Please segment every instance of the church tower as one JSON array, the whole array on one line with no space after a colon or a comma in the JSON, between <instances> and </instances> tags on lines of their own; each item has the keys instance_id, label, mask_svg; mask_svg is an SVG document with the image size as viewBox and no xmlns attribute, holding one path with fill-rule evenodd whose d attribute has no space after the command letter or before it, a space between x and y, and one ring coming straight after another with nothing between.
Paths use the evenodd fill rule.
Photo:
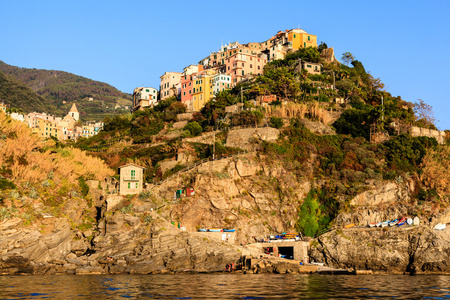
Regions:
<instances>
[{"instance_id":1,"label":"church tower","mask_svg":"<svg viewBox=\"0 0 450 300\"><path fill-rule=\"evenodd\" d=\"M79 121L79 113L76 107L76 105L74 102L68 114L69 115L75 119L77 121Z\"/></svg>"}]
</instances>

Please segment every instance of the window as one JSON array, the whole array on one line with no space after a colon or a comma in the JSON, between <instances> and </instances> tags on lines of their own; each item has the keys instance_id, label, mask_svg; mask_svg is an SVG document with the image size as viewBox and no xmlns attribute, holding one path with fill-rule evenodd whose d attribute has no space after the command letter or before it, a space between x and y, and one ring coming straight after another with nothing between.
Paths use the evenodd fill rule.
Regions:
<instances>
[{"instance_id":1,"label":"window","mask_svg":"<svg viewBox=\"0 0 450 300\"><path fill-rule=\"evenodd\" d=\"M149 89L146 89L146 92L149 92Z\"/></svg>"},{"instance_id":2,"label":"window","mask_svg":"<svg viewBox=\"0 0 450 300\"><path fill-rule=\"evenodd\" d=\"M129 181L128 183L128 189L132 188L131 187L131 183Z\"/></svg>"},{"instance_id":3,"label":"window","mask_svg":"<svg viewBox=\"0 0 450 300\"><path fill-rule=\"evenodd\" d=\"M244 75L244 70L242 70L242 75Z\"/></svg>"},{"instance_id":4,"label":"window","mask_svg":"<svg viewBox=\"0 0 450 300\"><path fill-rule=\"evenodd\" d=\"M252 64L250 64L250 68L252 68Z\"/></svg>"},{"instance_id":5,"label":"window","mask_svg":"<svg viewBox=\"0 0 450 300\"><path fill-rule=\"evenodd\" d=\"M308 36L308 41L310 41L310 36Z\"/></svg>"},{"instance_id":6,"label":"window","mask_svg":"<svg viewBox=\"0 0 450 300\"><path fill-rule=\"evenodd\" d=\"M183 92L183 96L187 95L186 94L186 92Z\"/></svg>"},{"instance_id":7,"label":"window","mask_svg":"<svg viewBox=\"0 0 450 300\"><path fill-rule=\"evenodd\" d=\"M295 33L294 35L293 35L295 39L296 37Z\"/></svg>"},{"instance_id":8,"label":"window","mask_svg":"<svg viewBox=\"0 0 450 300\"><path fill-rule=\"evenodd\" d=\"M306 42L304 42L304 48L306 48Z\"/></svg>"},{"instance_id":9,"label":"window","mask_svg":"<svg viewBox=\"0 0 450 300\"><path fill-rule=\"evenodd\" d=\"M258 66L258 70L260 70L260 66Z\"/></svg>"},{"instance_id":10,"label":"window","mask_svg":"<svg viewBox=\"0 0 450 300\"><path fill-rule=\"evenodd\" d=\"M136 183L136 189L138 189L138 183Z\"/></svg>"}]
</instances>

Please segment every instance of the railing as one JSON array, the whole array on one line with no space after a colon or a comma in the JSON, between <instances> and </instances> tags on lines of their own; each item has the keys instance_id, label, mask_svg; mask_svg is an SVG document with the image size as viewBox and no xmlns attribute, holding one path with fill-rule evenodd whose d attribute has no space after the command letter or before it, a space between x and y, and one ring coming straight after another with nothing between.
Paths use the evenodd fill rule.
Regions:
<instances>
[{"instance_id":1,"label":"railing","mask_svg":"<svg viewBox=\"0 0 450 300\"><path fill-rule=\"evenodd\" d=\"M325 228L319 231L315 234L313 238L315 239L319 237L324 234L337 229L335 226L330 227L326 228Z\"/></svg>"},{"instance_id":2,"label":"railing","mask_svg":"<svg viewBox=\"0 0 450 300\"><path fill-rule=\"evenodd\" d=\"M131 176L125 177L124 175L123 180L124 181L139 181L143 178L140 176Z\"/></svg>"}]
</instances>

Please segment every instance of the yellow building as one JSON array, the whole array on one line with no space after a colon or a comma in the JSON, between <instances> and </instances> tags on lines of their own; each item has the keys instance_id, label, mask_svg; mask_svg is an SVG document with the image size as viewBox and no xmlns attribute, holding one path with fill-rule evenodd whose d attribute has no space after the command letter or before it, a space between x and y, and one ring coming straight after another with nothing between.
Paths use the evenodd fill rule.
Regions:
<instances>
[{"instance_id":1,"label":"yellow building","mask_svg":"<svg viewBox=\"0 0 450 300\"><path fill-rule=\"evenodd\" d=\"M301 29L293 29L288 32L288 41L293 44L292 45L293 50L297 50L301 48L313 47L317 47L317 36L315 35L310 34Z\"/></svg>"},{"instance_id":2,"label":"yellow building","mask_svg":"<svg viewBox=\"0 0 450 300\"><path fill-rule=\"evenodd\" d=\"M213 93L212 76L211 72L205 72L205 73L194 77L192 81L193 83L193 88L192 105L193 111L200 111L205 105L209 101L213 98Z\"/></svg>"},{"instance_id":3,"label":"yellow building","mask_svg":"<svg viewBox=\"0 0 450 300\"><path fill-rule=\"evenodd\" d=\"M40 138L44 139L52 137L54 137L58 138L58 132L57 128L56 123L50 120L38 119L36 119L36 125L32 128L32 132L37 134Z\"/></svg>"}]
</instances>

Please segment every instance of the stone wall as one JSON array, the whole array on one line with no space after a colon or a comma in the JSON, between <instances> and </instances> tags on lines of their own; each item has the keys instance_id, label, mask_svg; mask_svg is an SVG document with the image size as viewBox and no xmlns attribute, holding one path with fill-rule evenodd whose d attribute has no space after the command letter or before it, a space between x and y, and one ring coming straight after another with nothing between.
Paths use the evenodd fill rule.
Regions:
<instances>
[{"instance_id":1,"label":"stone wall","mask_svg":"<svg viewBox=\"0 0 450 300\"><path fill-rule=\"evenodd\" d=\"M277 140L279 136L279 130L275 128L267 127L260 128L252 128L233 130L229 131L226 143L226 146L239 148L250 151L254 150L256 144L260 141L264 141L273 142Z\"/></svg>"},{"instance_id":2,"label":"stone wall","mask_svg":"<svg viewBox=\"0 0 450 300\"><path fill-rule=\"evenodd\" d=\"M437 130L422 128L414 126L411 126L409 131L411 135L411 136L415 137L424 136L431 138L436 138L437 142L440 144L444 144L444 139L445 133L446 132Z\"/></svg>"}]
</instances>

